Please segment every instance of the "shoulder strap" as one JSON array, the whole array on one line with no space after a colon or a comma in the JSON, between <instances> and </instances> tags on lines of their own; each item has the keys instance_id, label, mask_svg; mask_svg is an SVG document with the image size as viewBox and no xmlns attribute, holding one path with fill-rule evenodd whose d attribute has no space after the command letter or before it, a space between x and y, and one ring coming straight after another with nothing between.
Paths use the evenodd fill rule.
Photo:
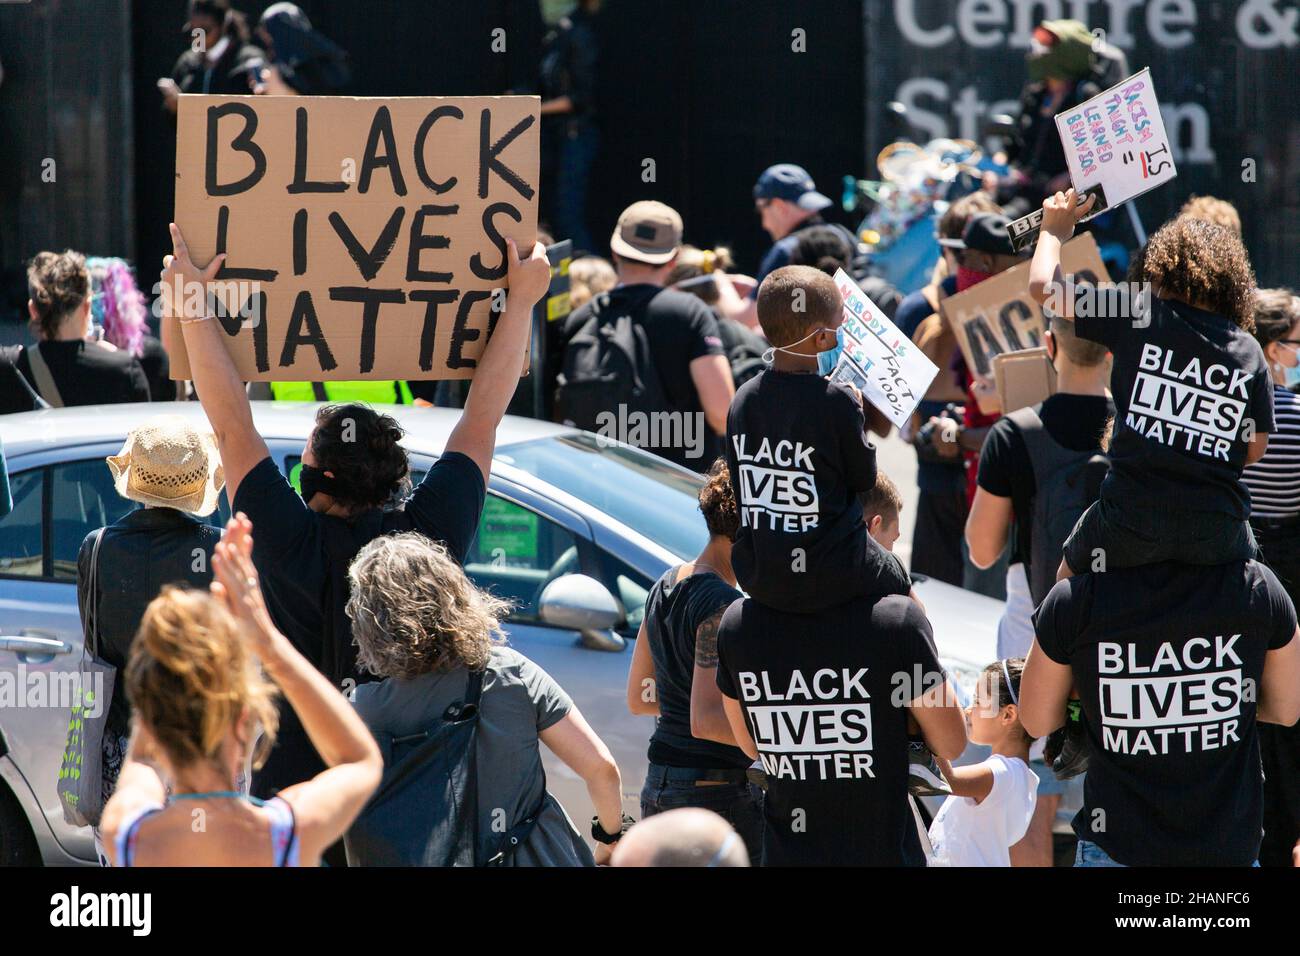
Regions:
<instances>
[{"instance_id":1,"label":"shoulder strap","mask_svg":"<svg viewBox=\"0 0 1300 956\"><path fill-rule=\"evenodd\" d=\"M87 592L87 607L86 611L87 635L90 640L90 650L92 659L98 657L98 572L100 545L106 528L101 528L96 531L91 553Z\"/></svg>"},{"instance_id":2,"label":"shoulder strap","mask_svg":"<svg viewBox=\"0 0 1300 956\"><path fill-rule=\"evenodd\" d=\"M23 350L28 357L35 381L36 388L44 399L53 407L64 407L64 403L50 370L41 353L39 344Z\"/></svg>"}]
</instances>

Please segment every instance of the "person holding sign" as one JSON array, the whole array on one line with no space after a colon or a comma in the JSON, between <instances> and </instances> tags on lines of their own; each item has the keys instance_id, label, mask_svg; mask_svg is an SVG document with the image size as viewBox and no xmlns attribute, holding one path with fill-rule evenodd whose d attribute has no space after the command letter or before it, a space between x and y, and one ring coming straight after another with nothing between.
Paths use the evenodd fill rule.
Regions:
<instances>
[{"instance_id":1,"label":"person holding sign","mask_svg":"<svg viewBox=\"0 0 1300 956\"><path fill-rule=\"evenodd\" d=\"M291 642L339 687L369 679L357 671L350 623L344 610L348 598L347 569L353 557L374 537L400 531L417 531L443 544L461 562L479 524L497 429L515 389L529 338L533 305L545 294L551 276L543 245L536 244L530 256L521 258L513 240L506 239L509 292L504 310L478 362L475 384L443 454L411 496L396 508L384 509L405 486L409 468L396 421L360 403L322 406L302 454L301 496L290 486L255 428L245 388L224 343L225 335L211 314L186 315L172 290L211 284L225 258L221 254L201 269L193 263L178 226L171 224L173 255L165 258L162 282L165 316L179 321L199 398L216 435L233 510L247 514L258 529L253 553L273 619ZM283 708L280 741L253 785L259 796L308 778L320 770L320 761L291 711ZM186 306L199 298L185 293Z\"/></svg>"},{"instance_id":2,"label":"person holding sign","mask_svg":"<svg viewBox=\"0 0 1300 956\"><path fill-rule=\"evenodd\" d=\"M840 605L860 596L910 593L910 579L898 560L878 545L867 532L857 494L874 488L877 475L875 447L866 438L862 396L856 389L827 379L840 355L837 332L844 318L844 303L835 281L810 266L787 266L772 272L760 287L757 300L759 322L771 346L764 358L772 366L740 388L728 414L726 455L741 519L733 551L733 569L742 588L759 602L779 610L808 613Z\"/></svg>"},{"instance_id":3,"label":"person holding sign","mask_svg":"<svg viewBox=\"0 0 1300 956\"><path fill-rule=\"evenodd\" d=\"M1102 485L1100 499L1084 513L1065 544L1060 576L1169 561L1212 566L1253 558L1257 547L1249 526L1250 496L1241 479L1243 467L1262 458L1274 423L1272 382L1264 355L1252 335L1256 280L1240 237L1213 223L1180 216L1161 227L1136 257L1126 285L1097 287L1068 285L1060 266L1060 248L1094 204L1091 197L1081 204L1072 189L1045 200L1042 234L1031 267L1030 292L1039 303L1074 324L1079 337L1104 345L1113 353L1112 387L1117 414L1110 450L1111 470Z\"/></svg>"}]
</instances>

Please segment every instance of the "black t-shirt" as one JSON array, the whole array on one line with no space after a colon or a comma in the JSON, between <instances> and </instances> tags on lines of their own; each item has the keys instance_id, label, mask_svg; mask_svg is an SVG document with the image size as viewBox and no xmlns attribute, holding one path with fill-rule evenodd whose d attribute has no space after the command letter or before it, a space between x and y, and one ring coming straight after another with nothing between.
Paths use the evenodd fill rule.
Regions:
<instances>
[{"instance_id":1,"label":"black t-shirt","mask_svg":"<svg viewBox=\"0 0 1300 956\"><path fill-rule=\"evenodd\" d=\"M1031 552L1032 528L1036 480L1022 432L1010 417L1003 416L989 429L980 456L977 481L979 486L991 494L1012 500L1015 528L1010 563L1027 562ZM1115 413L1114 404L1107 397L1057 393L1035 407L1048 435L1060 445L1072 451L1100 450L1100 440L1107 422Z\"/></svg>"},{"instance_id":2,"label":"black t-shirt","mask_svg":"<svg viewBox=\"0 0 1300 956\"><path fill-rule=\"evenodd\" d=\"M733 604L724 614L719 631L718 686L724 695L740 702L769 782L764 801L764 865L925 865L908 799L907 707L899 704L897 674L921 683L916 692L904 694L906 704L945 678L924 612L910 599L891 595L877 601L859 600L813 615L778 612L749 599Z\"/></svg>"},{"instance_id":3,"label":"black t-shirt","mask_svg":"<svg viewBox=\"0 0 1300 956\"><path fill-rule=\"evenodd\" d=\"M601 309L610 314L626 314L645 329L654 366L670 407L663 411L691 413L701 428L702 439L697 448L685 447L686 443L662 445L645 449L693 470L706 471L721 453L721 438L710 429L703 416L703 407L690 372L690 364L699 357L724 354L716 317L710 307L694 295L641 283L619 286L609 291ZM564 345L590 318L593 303L587 303L566 318L556 359L562 359ZM635 433L624 439L635 445Z\"/></svg>"},{"instance_id":4,"label":"black t-shirt","mask_svg":"<svg viewBox=\"0 0 1300 956\"><path fill-rule=\"evenodd\" d=\"M49 369L64 406L148 402L150 398L148 382L138 361L128 352L113 350L81 340L67 341L43 341L36 346ZM0 414L32 410L31 394L10 376L0 376L3 389L0 393ZM12 366L37 391L37 381L32 371L27 347L0 348L0 363Z\"/></svg>"},{"instance_id":5,"label":"black t-shirt","mask_svg":"<svg viewBox=\"0 0 1300 956\"><path fill-rule=\"evenodd\" d=\"M1225 317L1181 303L1150 297L1149 325L1136 318L1142 310L1124 298L1128 286L1101 286L1102 296L1116 289L1116 300L1091 310L1076 306L1076 330L1081 337L1108 346L1114 357L1111 385L1118 413L1110 452L1112 466L1101 493L1122 514L1148 508L1153 499L1176 505L1180 511L1223 513L1244 521L1249 515L1249 494L1239 477L1245 464L1251 422L1255 433L1269 433L1274 427L1272 383L1265 358L1256 340ZM1081 301L1088 288L1080 285L1078 292ZM1097 316L1093 312L1107 312L1115 317Z\"/></svg>"},{"instance_id":6,"label":"black t-shirt","mask_svg":"<svg viewBox=\"0 0 1300 956\"><path fill-rule=\"evenodd\" d=\"M866 534L858 493L872 488L876 480L876 452L866 435L863 409L848 388L818 375L767 370L741 387L730 407L725 451L741 521L731 556L739 584L750 596L772 607L811 612L867 594L907 593L911 584L900 563Z\"/></svg>"},{"instance_id":7,"label":"black t-shirt","mask_svg":"<svg viewBox=\"0 0 1300 956\"><path fill-rule=\"evenodd\" d=\"M1057 584L1034 615L1038 644L1049 659L1071 667L1082 705L1090 750L1083 805L1073 823L1077 835L1098 845L1117 861L1130 866L1248 866L1257 858L1262 834L1262 776L1256 719L1256 702L1267 651L1285 646L1296 632L1295 608L1271 570L1251 560L1210 566L1160 564L1083 574Z\"/></svg>"},{"instance_id":8,"label":"black t-shirt","mask_svg":"<svg viewBox=\"0 0 1300 956\"><path fill-rule=\"evenodd\" d=\"M476 462L461 453L446 453L431 467L418 487L399 509L387 512L369 511L349 521L312 512L269 457L258 463L241 481L232 504L234 512L244 512L253 523L253 557L272 619L294 646L321 671L338 670L331 679L352 679L358 683L374 679L372 674L357 672L350 628L344 609L348 595L338 584L345 576L347 559L336 558L338 538L343 537L358 551L364 537L414 530L445 544L453 557L462 564L476 533L486 494L482 474ZM275 750L254 781L255 792L261 796L310 777L323 767L290 707L281 706L281 727Z\"/></svg>"},{"instance_id":9,"label":"black t-shirt","mask_svg":"<svg viewBox=\"0 0 1300 956\"><path fill-rule=\"evenodd\" d=\"M648 750L649 762L665 766L712 769L742 768L750 766L750 760L739 748L696 738L691 734L690 703L696 657L697 636L702 626L712 627L714 632L701 662L716 661L716 621L709 621L743 595L714 572L699 572L676 581L677 567L668 570L652 587L646 601L645 624L654 666L656 693L660 711Z\"/></svg>"}]
</instances>

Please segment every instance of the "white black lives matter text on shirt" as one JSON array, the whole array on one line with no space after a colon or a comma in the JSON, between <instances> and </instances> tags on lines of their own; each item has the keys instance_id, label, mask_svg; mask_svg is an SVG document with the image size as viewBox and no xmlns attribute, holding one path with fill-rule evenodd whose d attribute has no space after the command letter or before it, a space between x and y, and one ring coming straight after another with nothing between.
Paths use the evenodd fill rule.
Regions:
<instances>
[{"instance_id":1,"label":"white black lives matter text on shirt","mask_svg":"<svg viewBox=\"0 0 1300 956\"><path fill-rule=\"evenodd\" d=\"M741 522L743 526L763 530L797 533L814 529L818 526L819 498L814 476L815 466L812 459L815 449L812 445L798 441L761 439L754 448L743 432L732 437L739 465Z\"/></svg>"},{"instance_id":2,"label":"white black lives matter text on shirt","mask_svg":"<svg viewBox=\"0 0 1300 956\"><path fill-rule=\"evenodd\" d=\"M1102 744L1105 750L1130 755L1193 754L1239 743L1242 699L1254 699L1248 692L1251 683L1243 677L1243 662L1234 648L1242 637L1241 633L1190 638L1178 645L1173 642L1160 643L1153 657L1145 657L1140 644L1103 642L1096 645Z\"/></svg>"},{"instance_id":3,"label":"white black lives matter text on shirt","mask_svg":"<svg viewBox=\"0 0 1300 956\"><path fill-rule=\"evenodd\" d=\"M791 670L787 679L776 679L767 671L739 671L736 679L754 743L766 773L773 778L803 781L823 781L874 778L871 695L866 686L867 667L821 668L810 672Z\"/></svg>"},{"instance_id":4,"label":"white black lives matter text on shirt","mask_svg":"<svg viewBox=\"0 0 1300 956\"><path fill-rule=\"evenodd\" d=\"M1204 366L1196 356L1184 362L1175 358L1173 351L1149 342L1143 343L1125 420L1127 425L1148 439L1215 460L1228 462L1232 445L1242 434L1254 371L1214 364Z\"/></svg>"}]
</instances>

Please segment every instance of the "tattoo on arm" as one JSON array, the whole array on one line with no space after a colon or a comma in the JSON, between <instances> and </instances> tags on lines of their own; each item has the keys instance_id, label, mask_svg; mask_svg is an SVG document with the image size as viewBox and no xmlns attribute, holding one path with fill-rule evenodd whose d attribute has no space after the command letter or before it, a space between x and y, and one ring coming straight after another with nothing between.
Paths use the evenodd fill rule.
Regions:
<instances>
[{"instance_id":1,"label":"tattoo on arm","mask_svg":"<svg viewBox=\"0 0 1300 956\"><path fill-rule=\"evenodd\" d=\"M695 665L702 668L718 668L717 635L721 619L726 609L725 605L711 615L697 627L696 633L695 656Z\"/></svg>"}]
</instances>

